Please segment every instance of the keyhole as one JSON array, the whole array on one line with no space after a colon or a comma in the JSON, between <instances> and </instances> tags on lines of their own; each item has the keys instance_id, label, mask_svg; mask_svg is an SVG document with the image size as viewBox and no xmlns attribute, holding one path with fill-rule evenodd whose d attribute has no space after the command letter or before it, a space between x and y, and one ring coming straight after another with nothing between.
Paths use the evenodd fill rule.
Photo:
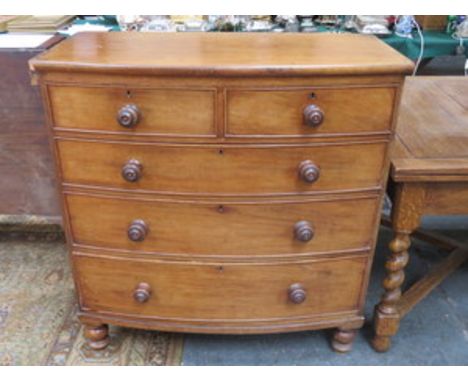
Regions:
<instances>
[{"instance_id":1,"label":"keyhole","mask_svg":"<svg viewBox=\"0 0 468 382\"><path fill-rule=\"evenodd\" d=\"M223 149L219 149L218 153L221 155L225 154L224 153L224 150Z\"/></svg>"},{"instance_id":2,"label":"keyhole","mask_svg":"<svg viewBox=\"0 0 468 382\"><path fill-rule=\"evenodd\" d=\"M316 98L316 94L313 92L312 91L309 95L310 100L311 99L315 99Z\"/></svg>"}]
</instances>

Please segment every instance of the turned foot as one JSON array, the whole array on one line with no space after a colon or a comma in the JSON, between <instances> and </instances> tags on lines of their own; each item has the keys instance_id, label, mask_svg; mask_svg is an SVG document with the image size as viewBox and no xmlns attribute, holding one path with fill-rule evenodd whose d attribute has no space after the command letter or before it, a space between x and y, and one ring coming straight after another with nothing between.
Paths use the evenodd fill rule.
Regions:
<instances>
[{"instance_id":1,"label":"turned foot","mask_svg":"<svg viewBox=\"0 0 468 382\"><path fill-rule=\"evenodd\" d=\"M375 335L371 342L372 346L376 351L381 352L385 352L390 348L391 344L391 336Z\"/></svg>"},{"instance_id":2,"label":"turned foot","mask_svg":"<svg viewBox=\"0 0 468 382\"><path fill-rule=\"evenodd\" d=\"M335 332L331 341L331 345L334 351L341 353L345 353L351 351L353 341L356 335L356 330L346 330L338 328Z\"/></svg>"},{"instance_id":3,"label":"turned foot","mask_svg":"<svg viewBox=\"0 0 468 382\"><path fill-rule=\"evenodd\" d=\"M101 350L107 347L110 341L108 333L108 324L101 324L103 325L95 326L85 325L84 334L88 345L91 349L96 350Z\"/></svg>"}]
</instances>

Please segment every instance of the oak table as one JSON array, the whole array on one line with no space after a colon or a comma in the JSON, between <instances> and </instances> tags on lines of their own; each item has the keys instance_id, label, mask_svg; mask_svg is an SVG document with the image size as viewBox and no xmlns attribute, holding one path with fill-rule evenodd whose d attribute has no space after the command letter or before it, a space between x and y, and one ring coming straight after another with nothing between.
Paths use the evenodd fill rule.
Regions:
<instances>
[{"instance_id":1,"label":"oak table","mask_svg":"<svg viewBox=\"0 0 468 382\"><path fill-rule=\"evenodd\" d=\"M399 118L397 123L396 134L391 153L391 179L389 188L393 204L391 225L394 231L394 237L389 246L391 253L385 265L387 274L383 283L385 292L375 310L373 347L378 351L387 351L391 343L391 337L397 333L400 320L420 301L446 277L468 258L468 246L447 238L422 232L417 229L422 215L468 214L468 77L413 77L406 80L403 92ZM449 256L434 268L423 278L402 293L401 288L404 278L404 269L409 260L410 234L416 235L451 252Z\"/></svg>"}]
</instances>

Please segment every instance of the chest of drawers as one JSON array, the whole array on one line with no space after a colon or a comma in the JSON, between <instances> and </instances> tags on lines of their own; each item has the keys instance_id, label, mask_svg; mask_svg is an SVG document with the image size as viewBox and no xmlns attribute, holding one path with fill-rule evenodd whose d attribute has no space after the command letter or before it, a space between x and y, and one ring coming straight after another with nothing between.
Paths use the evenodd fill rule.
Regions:
<instances>
[{"instance_id":1,"label":"chest of drawers","mask_svg":"<svg viewBox=\"0 0 468 382\"><path fill-rule=\"evenodd\" d=\"M373 255L388 164L387 154L404 74L411 70L412 63L376 39L354 35L232 34L85 33L76 36L29 62L41 85L56 162L66 231L80 307L80 319L86 326L85 334L92 349L102 349L109 343L108 324L159 330L212 333L266 333L328 328L337 328L332 343L335 350L349 351L355 331L363 325L363 307Z\"/></svg>"}]
</instances>

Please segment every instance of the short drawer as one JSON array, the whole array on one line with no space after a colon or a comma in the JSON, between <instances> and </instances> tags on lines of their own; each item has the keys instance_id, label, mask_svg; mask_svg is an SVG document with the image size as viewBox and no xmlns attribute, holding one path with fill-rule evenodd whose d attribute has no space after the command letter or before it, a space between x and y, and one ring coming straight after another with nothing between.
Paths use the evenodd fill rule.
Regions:
<instances>
[{"instance_id":1,"label":"short drawer","mask_svg":"<svg viewBox=\"0 0 468 382\"><path fill-rule=\"evenodd\" d=\"M47 89L52 107L53 125L57 127L83 130L144 135L193 136L216 136L215 129L215 90L169 89L138 89L116 88L84 87L51 86Z\"/></svg>"},{"instance_id":2,"label":"short drawer","mask_svg":"<svg viewBox=\"0 0 468 382\"><path fill-rule=\"evenodd\" d=\"M65 183L140 191L165 193L227 195L301 194L334 191L344 191L376 188L381 186L381 175L384 164L386 143L303 146L217 146L169 145L125 143L108 143L79 140L65 140L59 139L57 143L61 161L63 179Z\"/></svg>"},{"instance_id":3,"label":"short drawer","mask_svg":"<svg viewBox=\"0 0 468 382\"><path fill-rule=\"evenodd\" d=\"M248 90L232 89L227 92L227 134L231 136L288 136L292 137L334 134L369 133L382 131L390 129L395 95L395 88L318 88L277 90L273 89Z\"/></svg>"},{"instance_id":4,"label":"short drawer","mask_svg":"<svg viewBox=\"0 0 468 382\"><path fill-rule=\"evenodd\" d=\"M67 193L65 197L74 243L79 245L163 254L246 257L275 255L286 256L300 253L304 254L369 249L373 238L375 220L379 205L377 197L335 200L282 202L266 201L233 201L145 200Z\"/></svg>"},{"instance_id":5,"label":"short drawer","mask_svg":"<svg viewBox=\"0 0 468 382\"><path fill-rule=\"evenodd\" d=\"M349 312L358 309L361 290L366 269L367 259L362 257L301 262L297 263L229 264L175 263L95 257L75 255L73 261L78 281L81 300L83 309L95 311L166 319L207 320L212 324L224 320L256 320L301 317L330 313Z\"/></svg>"}]
</instances>

